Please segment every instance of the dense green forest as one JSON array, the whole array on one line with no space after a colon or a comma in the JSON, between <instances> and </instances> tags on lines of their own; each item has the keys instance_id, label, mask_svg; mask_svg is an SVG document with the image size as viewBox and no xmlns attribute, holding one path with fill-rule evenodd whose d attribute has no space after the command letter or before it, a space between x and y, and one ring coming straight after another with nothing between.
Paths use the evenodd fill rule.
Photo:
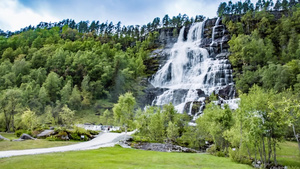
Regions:
<instances>
[{"instance_id":1,"label":"dense green forest","mask_svg":"<svg viewBox=\"0 0 300 169\"><path fill-rule=\"evenodd\" d=\"M33 113L38 117L37 124L65 124L63 118L60 112L82 112L83 116L90 114L102 114L105 108L112 108L112 103L116 102L120 94L130 91L136 96L140 93L142 88L139 84L142 78L145 78L147 74L144 63L147 61L150 51L158 47L157 38L159 34L155 31L158 27L167 28L174 28L174 32L184 25L188 25L194 22L203 21L204 17L200 14L194 18L190 18L186 15L180 15L170 18L167 14L161 21L158 17L146 25L141 26L137 25L122 26L120 22L114 25L112 22L101 23L98 21L89 22L84 20L76 24L74 20L67 19L57 23L46 23L42 22L35 27L31 26L27 27L16 32L5 32L1 31L0 42L0 94L0 108L1 112L0 125L0 129L6 131L13 131L25 127L20 117L26 109ZM99 122L99 120L94 120L91 122ZM72 121L71 115L69 120Z\"/></svg>"},{"instance_id":2,"label":"dense green forest","mask_svg":"<svg viewBox=\"0 0 300 169\"><path fill-rule=\"evenodd\" d=\"M144 110L136 106L138 101L135 97L141 94L142 90L141 80L149 76L145 65L148 61L150 52L161 46L157 41L159 34L158 29L171 28L177 33L182 26L202 21L206 18L202 14L190 19L187 15L180 15L170 18L167 14L162 20L158 17L146 25L136 25L122 26L120 22L116 24L96 21L82 21L78 23L69 19L56 23L41 23L36 26L30 26L16 32L0 32L0 131L14 131L20 129L34 130L48 125L61 125L70 126L74 123L75 117L81 115L98 114L96 122L111 125L117 124L130 129L139 129L135 137L137 141L167 142L197 149L201 149L208 142L215 143L208 152L220 156L230 156L233 160L248 164L259 159L265 167L273 161L276 165L276 148L279 142L286 140L298 141L300 150L299 136L300 128L299 94L300 90L300 9L299 2L294 0L278 0L274 3L268 0L258 0L255 5L249 0L242 2L222 2L219 7L217 13L231 34L229 59L234 69L234 77L237 90L241 99L238 110L232 110L227 106L221 107L215 104L216 97L212 95L206 102L206 108L203 114L196 120L197 126L188 125L191 119L187 114L178 114L171 103L160 108L151 106ZM235 152L230 148L236 148Z\"/></svg>"}]
</instances>

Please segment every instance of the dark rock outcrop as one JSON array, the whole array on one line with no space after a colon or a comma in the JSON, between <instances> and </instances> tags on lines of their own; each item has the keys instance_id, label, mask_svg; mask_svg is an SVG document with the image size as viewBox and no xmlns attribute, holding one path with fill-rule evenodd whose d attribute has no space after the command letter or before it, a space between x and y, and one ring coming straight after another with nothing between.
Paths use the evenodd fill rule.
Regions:
<instances>
[{"instance_id":1,"label":"dark rock outcrop","mask_svg":"<svg viewBox=\"0 0 300 169\"><path fill-rule=\"evenodd\" d=\"M37 135L37 138L45 137L49 137L54 131L55 130L44 130L44 131Z\"/></svg>"},{"instance_id":2,"label":"dark rock outcrop","mask_svg":"<svg viewBox=\"0 0 300 169\"><path fill-rule=\"evenodd\" d=\"M218 91L217 96L222 98L223 99L227 100L230 99L237 97L237 92L236 94L235 90L236 92L235 87L234 85L229 85L219 90Z\"/></svg>"},{"instance_id":3,"label":"dark rock outcrop","mask_svg":"<svg viewBox=\"0 0 300 169\"><path fill-rule=\"evenodd\" d=\"M27 134L23 133L20 137L20 139L29 140L33 140L36 139L31 136Z\"/></svg>"},{"instance_id":4,"label":"dark rock outcrop","mask_svg":"<svg viewBox=\"0 0 300 169\"><path fill-rule=\"evenodd\" d=\"M140 143L133 144L133 147L137 149L149 150L153 151L168 152L176 152L193 153L199 153L199 151L190 148L182 147L177 145L169 144L156 143L152 143L138 142Z\"/></svg>"},{"instance_id":5,"label":"dark rock outcrop","mask_svg":"<svg viewBox=\"0 0 300 169\"><path fill-rule=\"evenodd\" d=\"M19 139L15 139L11 141L21 141L30 140L34 140L36 139L31 136L25 133L23 133L20 137Z\"/></svg>"},{"instance_id":6,"label":"dark rock outcrop","mask_svg":"<svg viewBox=\"0 0 300 169\"><path fill-rule=\"evenodd\" d=\"M201 101L194 101L192 102L187 102L184 107L184 112L188 113L191 112L190 116L191 115L195 116L198 113L202 112L205 107L205 103Z\"/></svg>"},{"instance_id":7,"label":"dark rock outcrop","mask_svg":"<svg viewBox=\"0 0 300 169\"><path fill-rule=\"evenodd\" d=\"M206 86L220 86L215 92L221 99L230 99L236 97L232 73L232 68L228 58L230 54L228 50L229 48L228 42L230 39L230 35L226 27L222 22L222 19L214 18L205 21L203 27L203 35L199 47L204 48L208 51L209 58L214 61L218 60L217 64L209 68L208 73L204 76L204 80L203 84ZM181 28L163 28L158 30L159 34L160 34L158 42L162 48L153 51L149 59L146 63L148 79L143 82L144 90L144 95L138 97L141 107L148 105L156 105L157 97L161 95L166 91L171 89L160 88L156 88L149 83L152 77L151 76L157 72L166 62L171 54L170 50L176 42ZM186 102L183 108L184 112L188 113L192 116L198 116L203 110L205 106L205 101L199 101L195 100L195 101ZM181 104L183 100L187 97L188 89L180 89L172 90L172 96L165 102L172 102L174 106ZM188 25L183 31L183 40L186 41L191 25ZM208 97L203 90L197 89L198 98L206 98ZM165 81L170 81L168 73L165 75ZM160 104L164 98L160 98ZM172 68L171 63L168 68Z\"/></svg>"}]
</instances>

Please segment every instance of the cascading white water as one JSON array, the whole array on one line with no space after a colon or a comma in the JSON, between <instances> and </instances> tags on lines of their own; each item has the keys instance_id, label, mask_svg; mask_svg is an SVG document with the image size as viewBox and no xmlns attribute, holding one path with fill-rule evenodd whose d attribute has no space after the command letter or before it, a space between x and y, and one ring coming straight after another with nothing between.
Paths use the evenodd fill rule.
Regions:
<instances>
[{"instance_id":1,"label":"cascading white water","mask_svg":"<svg viewBox=\"0 0 300 169\"><path fill-rule=\"evenodd\" d=\"M157 88L161 88L165 89L163 93L155 98L152 103L154 105L162 105L172 103L178 111L182 113L187 102L191 102L189 110L191 114L192 105L194 101L204 101L205 99L203 96L199 95L199 91L203 91L206 96L231 83L232 83L231 66L227 59L216 59L210 56L208 50L200 47L203 36L203 29L205 22L193 24L189 29L186 41L184 37L185 26L180 31L178 41L174 45L170 51L168 60L157 72L150 81L153 86Z\"/></svg>"}]
</instances>

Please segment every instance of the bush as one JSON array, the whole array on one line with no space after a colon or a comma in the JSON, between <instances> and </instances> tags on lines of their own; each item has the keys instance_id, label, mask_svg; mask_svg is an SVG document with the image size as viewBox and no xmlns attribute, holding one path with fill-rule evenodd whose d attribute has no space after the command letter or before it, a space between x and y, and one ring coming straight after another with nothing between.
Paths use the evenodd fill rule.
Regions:
<instances>
[{"instance_id":1,"label":"bush","mask_svg":"<svg viewBox=\"0 0 300 169\"><path fill-rule=\"evenodd\" d=\"M76 133L71 133L70 136L72 140L81 140L81 137Z\"/></svg>"},{"instance_id":2,"label":"bush","mask_svg":"<svg viewBox=\"0 0 300 169\"><path fill-rule=\"evenodd\" d=\"M211 147L207 149L207 151L210 155L211 154L215 156L221 157L225 157L227 155L222 151L218 150L216 146L214 145L211 146Z\"/></svg>"},{"instance_id":3,"label":"bush","mask_svg":"<svg viewBox=\"0 0 300 169\"><path fill-rule=\"evenodd\" d=\"M133 136L133 142L151 142L150 138L148 137L138 136L134 135L136 136Z\"/></svg>"},{"instance_id":4,"label":"bush","mask_svg":"<svg viewBox=\"0 0 300 169\"><path fill-rule=\"evenodd\" d=\"M244 164L251 165L253 160L248 158L247 156L240 155L238 149L235 150L235 151L230 148L229 149L229 156L231 160L239 163Z\"/></svg>"},{"instance_id":5,"label":"bush","mask_svg":"<svg viewBox=\"0 0 300 169\"><path fill-rule=\"evenodd\" d=\"M207 149L207 152L210 154L215 155L216 151L217 153L217 148L215 144L212 145L212 146Z\"/></svg>"},{"instance_id":6,"label":"bush","mask_svg":"<svg viewBox=\"0 0 300 169\"><path fill-rule=\"evenodd\" d=\"M97 135L101 132L92 130L88 130L86 131L92 135Z\"/></svg>"},{"instance_id":7,"label":"bush","mask_svg":"<svg viewBox=\"0 0 300 169\"><path fill-rule=\"evenodd\" d=\"M114 130L116 131L111 131L109 132L116 133L122 133L122 131L120 130Z\"/></svg>"},{"instance_id":8,"label":"bush","mask_svg":"<svg viewBox=\"0 0 300 169\"><path fill-rule=\"evenodd\" d=\"M31 135L31 132L27 130L22 129L20 130L15 131L15 135L18 137L20 137L23 133Z\"/></svg>"},{"instance_id":9,"label":"bush","mask_svg":"<svg viewBox=\"0 0 300 169\"><path fill-rule=\"evenodd\" d=\"M51 141L60 141L62 140L54 136L50 136L46 138L46 140Z\"/></svg>"},{"instance_id":10,"label":"bush","mask_svg":"<svg viewBox=\"0 0 300 169\"><path fill-rule=\"evenodd\" d=\"M225 157L225 153L221 151L217 151L215 154L216 156L221 157Z\"/></svg>"},{"instance_id":11,"label":"bush","mask_svg":"<svg viewBox=\"0 0 300 169\"><path fill-rule=\"evenodd\" d=\"M54 131L56 133L58 133L62 131L66 131L68 130L64 127L57 127L59 128L55 128Z\"/></svg>"}]
</instances>

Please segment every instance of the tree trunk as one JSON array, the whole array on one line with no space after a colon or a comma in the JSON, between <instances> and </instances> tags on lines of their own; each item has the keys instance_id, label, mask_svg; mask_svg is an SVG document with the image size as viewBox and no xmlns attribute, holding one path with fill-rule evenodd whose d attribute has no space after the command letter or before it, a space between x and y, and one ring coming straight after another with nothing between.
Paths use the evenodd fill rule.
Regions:
<instances>
[{"instance_id":1,"label":"tree trunk","mask_svg":"<svg viewBox=\"0 0 300 169\"><path fill-rule=\"evenodd\" d=\"M249 159L251 159L251 154L249 149L248 144L246 144L248 155L249 155Z\"/></svg>"},{"instance_id":2,"label":"tree trunk","mask_svg":"<svg viewBox=\"0 0 300 169\"><path fill-rule=\"evenodd\" d=\"M270 163L272 151L272 146L271 139L272 138L268 137L268 150L269 148L268 157L268 163Z\"/></svg>"},{"instance_id":3,"label":"tree trunk","mask_svg":"<svg viewBox=\"0 0 300 169\"><path fill-rule=\"evenodd\" d=\"M257 147L256 143L254 147L255 149L255 164L257 161Z\"/></svg>"},{"instance_id":4,"label":"tree trunk","mask_svg":"<svg viewBox=\"0 0 300 169\"><path fill-rule=\"evenodd\" d=\"M273 139L274 143L273 142L274 146L273 148L274 148L273 152L274 150L274 161L275 165L277 165L276 152L276 143L275 139Z\"/></svg>"},{"instance_id":5,"label":"tree trunk","mask_svg":"<svg viewBox=\"0 0 300 169\"><path fill-rule=\"evenodd\" d=\"M299 153L300 155L300 143L298 134L296 134L295 127L292 123L293 131L293 132L298 144Z\"/></svg>"},{"instance_id":6,"label":"tree trunk","mask_svg":"<svg viewBox=\"0 0 300 169\"><path fill-rule=\"evenodd\" d=\"M9 115L4 111L5 118L6 128L6 132L10 132L10 124L11 120L9 119L11 119Z\"/></svg>"},{"instance_id":7,"label":"tree trunk","mask_svg":"<svg viewBox=\"0 0 300 169\"><path fill-rule=\"evenodd\" d=\"M264 159L263 160L264 165L266 165L266 152L265 147L264 138L265 137L261 136L262 138L262 142L263 150L262 148L263 153L262 151Z\"/></svg>"},{"instance_id":8,"label":"tree trunk","mask_svg":"<svg viewBox=\"0 0 300 169\"><path fill-rule=\"evenodd\" d=\"M263 162L263 158L261 145L259 145L258 150L260 155L260 159L262 163Z\"/></svg>"},{"instance_id":9,"label":"tree trunk","mask_svg":"<svg viewBox=\"0 0 300 169\"><path fill-rule=\"evenodd\" d=\"M12 119L11 117L12 121L11 122L11 126L13 133L15 131L14 122L14 115L12 115Z\"/></svg>"},{"instance_id":10,"label":"tree trunk","mask_svg":"<svg viewBox=\"0 0 300 169\"><path fill-rule=\"evenodd\" d=\"M242 144L242 121L240 124L240 133L241 137L240 142L240 147L238 148L241 148Z\"/></svg>"}]
</instances>

